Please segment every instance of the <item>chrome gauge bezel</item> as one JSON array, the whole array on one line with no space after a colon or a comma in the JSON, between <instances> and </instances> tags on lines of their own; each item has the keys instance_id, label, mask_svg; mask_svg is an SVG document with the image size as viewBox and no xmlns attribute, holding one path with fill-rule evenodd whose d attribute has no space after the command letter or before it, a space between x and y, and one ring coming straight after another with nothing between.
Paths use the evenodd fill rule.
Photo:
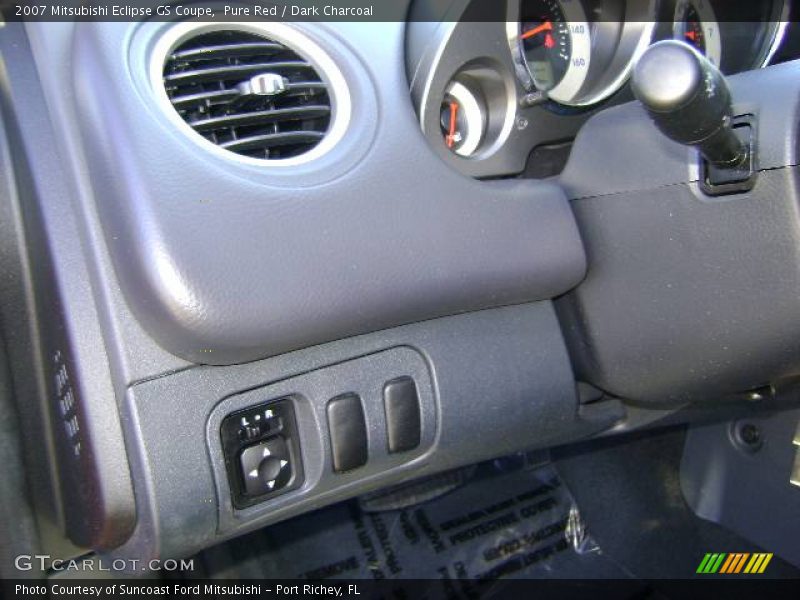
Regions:
<instances>
[{"instance_id":1,"label":"chrome gauge bezel","mask_svg":"<svg viewBox=\"0 0 800 600\"><path fill-rule=\"evenodd\" d=\"M761 62L758 66L761 68L768 66L784 40L789 22L790 18L790 0L775 0L781 2L779 20L776 22L772 37Z\"/></svg>"}]
</instances>

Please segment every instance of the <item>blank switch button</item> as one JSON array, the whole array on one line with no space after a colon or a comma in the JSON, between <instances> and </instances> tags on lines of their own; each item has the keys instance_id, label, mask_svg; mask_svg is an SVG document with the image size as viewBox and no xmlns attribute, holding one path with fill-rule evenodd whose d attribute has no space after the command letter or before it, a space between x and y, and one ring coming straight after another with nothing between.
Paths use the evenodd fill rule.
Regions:
<instances>
[{"instance_id":1,"label":"blank switch button","mask_svg":"<svg viewBox=\"0 0 800 600\"><path fill-rule=\"evenodd\" d=\"M327 416L330 435L333 466L334 471L343 472L362 466L367 462L367 434L363 408L360 397L355 394L347 394L330 400L327 406Z\"/></svg>"},{"instance_id":2,"label":"blank switch button","mask_svg":"<svg viewBox=\"0 0 800 600\"><path fill-rule=\"evenodd\" d=\"M415 382L411 377L402 377L384 384L384 404L387 427L388 449L390 453L401 452L411 450L419 446L421 438L421 423L419 399Z\"/></svg>"}]
</instances>

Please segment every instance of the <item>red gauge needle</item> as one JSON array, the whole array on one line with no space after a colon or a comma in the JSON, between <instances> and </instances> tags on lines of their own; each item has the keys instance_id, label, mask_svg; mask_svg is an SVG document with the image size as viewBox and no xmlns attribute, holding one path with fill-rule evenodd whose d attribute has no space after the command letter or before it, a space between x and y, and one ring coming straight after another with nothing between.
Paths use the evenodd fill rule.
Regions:
<instances>
[{"instance_id":1,"label":"red gauge needle","mask_svg":"<svg viewBox=\"0 0 800 600\"><path fill-rule=\"evenodd\" d=\"M454 138L456 133L457 123L458 104L455 102L450 102L450 114L449 129L448 134L446 137L446 144L448 148L452 148L455 142Z\"/></svg>"},{"instance_id":2,"label":"red gauge needle","mask_svg":"<svg viewBox=\"0 0 800 600\"><path fill-rule=\"evenodd\" d=\"M534 28L529 30L521 35L519 39L524 40L530 38L544 31L552 31L552 23L549 21L547 21Z\"/></svg>"},{"instance_id":3,"label":"red gauge needle","mask_svg":"<svg viewBox=\"0 0 800 600\"><path fill-rule=\"evenodd\" d=\"M696 37L696 33L693 31L689 31L685 32L685 37L693 41L695 41Z\"/></svg>"}]
</instances>

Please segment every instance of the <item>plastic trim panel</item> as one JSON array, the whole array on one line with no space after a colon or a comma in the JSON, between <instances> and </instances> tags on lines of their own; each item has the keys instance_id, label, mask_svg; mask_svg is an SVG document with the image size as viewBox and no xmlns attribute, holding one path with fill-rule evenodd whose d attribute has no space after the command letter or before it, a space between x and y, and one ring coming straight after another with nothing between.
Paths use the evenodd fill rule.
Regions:
<instances>
[{"instance_id":1,"label":"plastic trim panel","mask_svg":"<svg viewBox=\"0 0 800 600\"><path fill-rule=\"evenodd\" d=\"M226 364L246 361L404 323L480 309L550 298L571 289L585 274L585 257L573 216L559 187L546 183L515 181L480 182L458 175L435 156L416 123L404 70L404 24L390 23L361 27L351 24L296 24L330 53L349 83L354 110L348 131L334 149L318 159L296 167L262 169L225 160L201 151L172 124L153 100L147 79L147 56L165 24L82 23L75 26L75 68L72 82L42 60L47 76L73 87L97 206L120 285L137 319L161 346L180 357L199 363Z\"/></svg>"}]
</instances>

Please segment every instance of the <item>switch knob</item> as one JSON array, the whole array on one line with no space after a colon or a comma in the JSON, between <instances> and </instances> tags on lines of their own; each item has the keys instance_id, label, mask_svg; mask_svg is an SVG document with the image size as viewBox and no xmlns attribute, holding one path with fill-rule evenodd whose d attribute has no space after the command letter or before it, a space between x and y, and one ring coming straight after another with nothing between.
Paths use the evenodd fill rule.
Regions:
<instances>
[{"instance_id":1,"label":"switch knob","mask_svg":"<svg viewBox=\"0 0 800 600\"><path fill-rule=\"evenodd\" d=\"M707 161L716 167L735 168L744 162L748 153L747 147L732 130L732 117L731 96L724 76L714 65L689 45L674 39L656 43L646 50L637 63L633 71L632 88L635 95L643 105L658 128L669 138L679 143L696 147Z\"/></svg>"},{"instance_id":2,"label":"switch knob","mask_svg":"<svg viewBox=\"0 0 800 600\"><path fill-rule=\"evenodd\" d=\"M290 484L292 479L292 470L289 451L284 437L278 436L247 448L242 453L240 459L240 466L244 480L245 492L250 496L257 496L280 490Z\"/></svg>"}]
</instances>

